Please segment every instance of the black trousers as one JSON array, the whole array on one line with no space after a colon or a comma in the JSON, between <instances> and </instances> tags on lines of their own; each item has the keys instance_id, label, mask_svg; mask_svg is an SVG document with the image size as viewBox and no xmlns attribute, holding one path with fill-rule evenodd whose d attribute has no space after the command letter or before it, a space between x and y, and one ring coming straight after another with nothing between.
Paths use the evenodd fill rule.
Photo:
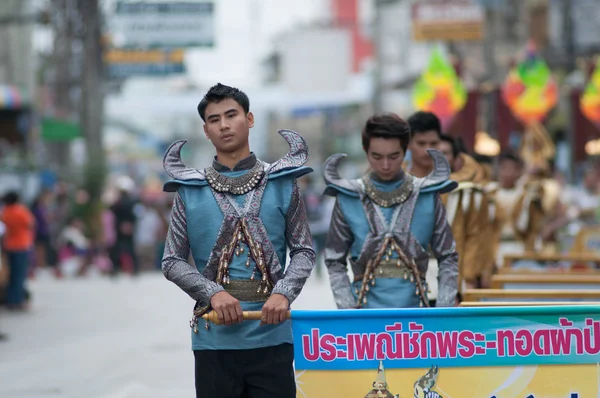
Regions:
<instances>
[{"instance_id":1,"label":"black trousers","mask_svg":"<svg viewBox=\"0 0 600 398\"><path fill-rule=\"evenodd\" d=\"M109 256L113 265L112 274L116 274L122 270L121 255L125 254L129 255L131 262L132 260L133 271L136 275L139 271L139 263L134 243L132 239L121 239L117 238L117 242L110 248L109 252Z\"/></svg>"},{"instance_id":2,"label":"black trousers","mask_svg":"<svg viewBox=\"0 0 600 398\"><path fill-rule=\"evenodd\" d=\"M208 350L194 351L195 361L195 376L196 398L296 398L296 387L293 366L294 353L292 344L285 344L277 346L246 350Z\"/></svg>"}]
</instances>

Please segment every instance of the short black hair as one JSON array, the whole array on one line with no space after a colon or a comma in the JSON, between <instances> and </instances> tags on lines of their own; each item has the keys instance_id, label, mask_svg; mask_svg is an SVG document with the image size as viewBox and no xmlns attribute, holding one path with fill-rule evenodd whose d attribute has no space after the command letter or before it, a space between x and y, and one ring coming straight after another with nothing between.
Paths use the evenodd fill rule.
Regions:
<instances>
[{"instance_id":1,"label":"short black hair","mask_svg":"<svg viewBox=\"0 0 600 398\"><path fill-rule=\"evenodd\" d=\"M218 83L211 87L200 102L197 108L199 114L202 120L206 122L205 115L206 109L209 103L218 103L226 99L233 99L241 106L246 114L249 112L250 104L248 96L239 89Z\"/></svg>"},{"instance_id":2,"label":"short black hair","mask_svg":"<svg viewBox=\"0 0 600 398\"><path fill-rule=\"evenodd\" d=\"M491 157L485 155L477 154L479 153L474 153L472 156L474 160L481 164L486 164L493 165L493 161Z\"/></svg>"},{"instance_id":3,"label":"short black hair","mask_svg":"<svg viewBox=\"0 0 600 398\"><path fill-rule=\"evenodd\" d=\"M13 205L17 203L18 203L20 198L18 193L14 191L10 191L3 196L2 201L5 205Z\"/></svg>"},{"instance_id":4,"label":"short black hair","mask_svg":"<svg viewBox=\"0 0 600 398\"><path fill-rule=\"evenodd\" d=\"M442 129L440 120L433 112L418 111L412 115L408 118L408 122L412 135L413 136L430 131L436 131L441 138Z\"/></svg>"},{"instance_id":5,"label":"short black hair","mask_svg":"<svg viewBox=\"0 0 600 398\"><path fill-rule=\"evenodd\" d=\"M362 131L362 141L363 149L368 152L370 144L371 138L397 139L400 140L401 147L406 151L410 140L410 129L407 122L394 113L382 113L371 116L366 122Z\"/></svg>"},{"instance_id":6,"label":"short black hair","mask_svg":"<svg viewBox=\"0 0 600 398\"><path fill-rule=\"evenodd\" d=\"M524 164L521 158L516 154L511 151L507 151L502 153L501 153L499 157L499 163L501 163L504 161L511 161L517 163L521 168Z\"/></svg>"},{"instance_id":7,"label":"short black hair","mask_svg":"<svg viewBox=\"0 0 600 398\"><path fill-rule=\"evenodd\" d=\"M456 158L459 156L459 148L455 139L455 138L447 134L440 134L440 137L441 141L449 143L451 147L452 151L453 157Z\"/></svg>"},{"instance_id":8,"label":"short black hair","mask_svg":"<svg viewBox=\"0 0 600 398\"><path fill-rule=\"evenodd\" d=\"M463 153L468 154L468 151L465 144L463 139L459 136L455 137L454 138L458 152L459 153Z\"/></svg>"}]
</instances>

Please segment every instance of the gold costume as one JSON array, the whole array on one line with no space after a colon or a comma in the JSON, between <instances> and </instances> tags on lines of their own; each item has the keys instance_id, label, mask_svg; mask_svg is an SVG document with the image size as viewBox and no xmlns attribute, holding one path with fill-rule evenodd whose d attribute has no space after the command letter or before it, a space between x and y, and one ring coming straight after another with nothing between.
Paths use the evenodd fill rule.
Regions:
<instances>
[{"instance_id":1,"label":"gold costume","mask_svg":"<svg viewBox=\"0 0 600 398\"><path fill-rule=\"evenodd\" d=\"M529 167L535 168L539 170L548 170L548 160L554 158L556 151L555 146L543 125L539 123L533 123L528 125L523 135L520 151L520 155L524 163Z\"/></svg>"},{"instance_id":2,"label":"gold costume","mask_svg":"<svg viewBox=\"0 0 600 398\"><path fill-rule=\"evenodd\" d=\"M551 179L539 178L528 178L523 180L512 189L501 188L496 182L489 183L485 189L489 197L490 232L491 236L490 241L494 242L494 249L497 267L503 266L503 257L507 254L517 254L526 251L554 251L556 246L552 238L544 243L541 238L542 230L549 220L555 217L559 196L559 187L557 182Z\"/></svg>"},{"instance_id":3,"label":"gold costume","mask_svg":"<svg viewBox=\"0 0 600 398\"><path fill-rule=\"evenodd\" d=\"M553 233L547 240L543 240L541 235L542 229L558 216L558 207L560 203L560 186L555 179L541 177L530 177L525 180L523 184L524 195L522 195L516 205L513 223L519 227L515 230L524 244L525 251L534 251L555 252L557 247L556 238ZM527 208L529 217L522 215Z\"/></svg>"},{"instance_id":4,"label":"gold costume","mask_svg":"<svg viewBox=\"0 0 600 398\"><path fill-rule=\"evenodd\" d=\"M560 186L557 181L551 178L550 166L548 161L554 157L556 152L555 146L543 125L536 122L527 126L521 146L521 155L528 169L528 174L521 180L525 194L517 204L517 210L512 216L524 218L520 220L514 219L514 223L519 225L517 232L524 243L524 250L549 251L556 251L556 238L553 233L546 240L542 240L541 233L543 228L558 216L560 201ZM526 206L530 208L528 224L523 216L517 216L518 212L523 212Z\"/></svg>"},{"instance_id":5,"label":"gold costume","mask_svg":"<svg viewBox=\"0 0 600 398\"><path fill-rule=\"evenodd\" d=\"M488 183L485 189L489 196L490 206L489 217L492 236L490 240L495 243L493 250L496 263L499 267L503 266L503 258L505 254L521 253L525 251L555 251L556 245L553 235L543 242L542 237L543 228L556 217L559 206L560 187L557 181L549 177L550 171L548 160L555 156L555 147L543 126L537 122L528 126L523 136L520 152L527 171L514 188L506 189L499 186L497 182Z\"/></svg>"},{"instance_id":6,"label":"gold costume","mask_svg":"<svg viewBox=\"0 0 600 398\"><path fill-rule=\"evenodd\" d=\"M456 248L459 255L459 287L463 281L472 285L476 284L477 278L481 276L484 265L488 260L486 252L481 249L487 244L489 224L488 219L488 200L481 185L484 181L484 170L473 158L465 154L460 154L464 166L458 171L451 174L450 179L458 183L458 187L452 192L442 195L442 201L446 208L448 218L456 243Z\"/></svg>"}]
</instances>

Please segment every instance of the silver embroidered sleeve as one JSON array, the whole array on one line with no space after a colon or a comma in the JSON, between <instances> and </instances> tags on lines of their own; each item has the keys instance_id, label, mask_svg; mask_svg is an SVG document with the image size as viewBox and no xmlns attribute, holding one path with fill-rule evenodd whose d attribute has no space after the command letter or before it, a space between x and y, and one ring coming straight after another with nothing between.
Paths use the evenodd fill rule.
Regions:
<instances>
[{"instance_id":1,"label":"silver embroidered sleeve","mask_svg":"<svg viewBox=\"0 0 600 398\"><path fill-rule=\"evenodd\" d=\"M458 291L458 256L455 242L450 225L448 224L446 210L438 194L436 201L435 208L435 226L431 242L431 246L433 253L439 264L438 285L438 294L436 302L436 306L441 307L446 307L455 306L456 299Z\"/></svg>"},{"instance_id":2,"label":"silver embroidered sleeve","mask_svg":"<svg viewBox=\"0 0 600 398\"><path fill-rule=\"evenodd\" d=\"M210 298L216 293L224 289L223 287L208 279L196 269L197 268L188 263L188 259L190 252L190 244L188 240L185 204L182 198L177 194L174 201L170 218L170 223L165 245L165 249L162 261L162 269L163 273L168 280L174 283L189 295L193 300L200 301L206 305L210 302Z\"/></svg>"},{"instance_id":3,"label":"silver embroidered sleeve","mask_svg":"<svg viewBox=\"0 0 600 398\"><path fill-rule=\"evenodd\" d=\"M314 250L305 207L296 181L294 181L293 189L289 208L287 213L286 222L286 239L287 245L290 251L290 262L285 271L284 277L277 282L272 293L281 294L287 298L290 304L298 297L315 264L316 255Z\"/></svg>"},{"instance_id":4,"label":"silver embroidered sleeve","mask_svg":"<svg viewBox=\"0 0 600 398\"><path fill-rule=\"evenodd\" d=\"M352 288L348 274L347 261L347 257L354 239L352 232L346 221L337 199L333 211L325 249L325 263L328 270L332 290L336 304L339 309L346 309L356 307L356 300L352 293Z\"/></svg>"}]
</instances>

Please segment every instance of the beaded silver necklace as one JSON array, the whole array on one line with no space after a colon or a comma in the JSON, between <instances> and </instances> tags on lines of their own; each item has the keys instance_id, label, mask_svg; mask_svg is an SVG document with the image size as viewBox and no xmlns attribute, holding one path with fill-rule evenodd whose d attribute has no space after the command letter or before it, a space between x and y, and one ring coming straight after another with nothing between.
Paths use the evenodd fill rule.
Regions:
<instances>
[{"instance_id":1,"label":"beaded silver necklace","mask_svg":"<svg viewBox=\"0 0 600 398\"><path fill-rule=\"evenodd\" d=\"M406 173L404 180L399 187L389 192L383 191L377 188L373 182L371 177L367 174L362 179L364 186L365 192L372 201L379 206L387 208L403 203L410 197L413 187L413 177Z\"/></svg>"},{"instance_id":2,"label":"beaded silver necklace","mask_svg":"<svg viewBox=\"0 0 600 398\"><path fill-rule=\"evenodd\" d=\"M220 173L212 166L205 169L205 176L208 183L215 191L223 193L230 193L236 195L242 195L247 193L254 189L261 181L264 175L264 168L262 162L257 161L255 165L246 173L238 177L229 177Z\"/></svg>"}]
</instances>

